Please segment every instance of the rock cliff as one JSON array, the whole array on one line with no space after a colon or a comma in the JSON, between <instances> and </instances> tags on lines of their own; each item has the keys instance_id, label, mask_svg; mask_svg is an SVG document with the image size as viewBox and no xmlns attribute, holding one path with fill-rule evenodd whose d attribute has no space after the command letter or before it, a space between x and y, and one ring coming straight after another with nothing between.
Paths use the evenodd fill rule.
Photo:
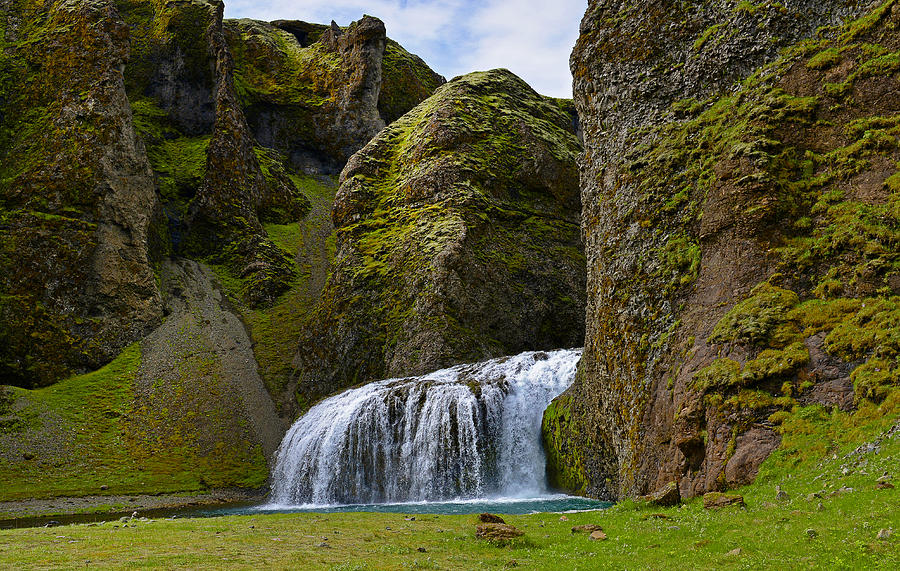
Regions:
<instances>
[{"instance_id":1,"label":"rock cliff","mask_svg":"<svg viewBox=\"0 0 900 571\"><path fill-rule=\"evenodd\" d=\"M584 127L585 153L581 163L582 223L588 260L586 346L576 384L549 408L543 421L552 477L558 486L594 496L617 497L647 493L676 480L684 497L752 481L761 462L779 443L778 423L794 405L816 402L848 409L862 399L880 400L899 380L895 333L900 287L898 248L898 64L900 9L894 2L723 2L643 3L591 0L572 57L576 105Z\"/></svg>"},{"instance_id":2,"label":"rock cliff","mask_svg":"<svg viewBox=\"0 0 900 571\"><path fill-rule=\"evenodd\" d=\"M581 345L584 301L584 264L579 227L580 205L574 159L580 151L571 103L542 97L507 70L473 73L443 84L434 95L385 129L347 162L332 212L338 240L336 264L309 325L303 329L296 359L298 393L302 399L314 399L350 385L386 377L417 374L452 364L536 349Z\"/></svg>"},{"instance_id":3,"label":"rock cliff","mask_svg":"<svg viewBox=\"0 0 900 571\"><path fill-rule=\"evenodd\" d=\"M110 2L35 2L20 0L0 3L0 383L42 387L74 372L94 369L112 359L121 349L156 326L162 316L160 296L148 258L147 244L151 220L157 201L153 177L143 143L134 130L122 70L129 53L128 30Z\"/></svg>"}]
</instances>

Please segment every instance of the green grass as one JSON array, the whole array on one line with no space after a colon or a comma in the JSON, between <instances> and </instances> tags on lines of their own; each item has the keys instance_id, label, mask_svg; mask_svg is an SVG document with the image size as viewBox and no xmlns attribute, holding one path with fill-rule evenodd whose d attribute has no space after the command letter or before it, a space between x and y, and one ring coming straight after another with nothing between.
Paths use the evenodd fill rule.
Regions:
<instances>
[{"instance_id":1,"label":"green grass","mask_svg":"<svg viewBox=\"0 0 900 571\"><path fill-rule=\"evenodd\" d=\"M256 487L264 484L268 472L260 450L250 450L249 458L239 455L245 451L216 449L209 456L200 456L188 446L176 446L182 426L166 417L167 411L139 405L135 395L134 380L141 363L140 346L133 343L108 365L92 373L72 377L46 388L35 391L3 386L5 397L0 400L0 495L0 501L63 496L153 494L176 492L203 492L212 487L241 486ZM153 448L163 441L167 444L163 449ZM173 401L171 413L179 409Z\"/></svg>"}]
</instances>

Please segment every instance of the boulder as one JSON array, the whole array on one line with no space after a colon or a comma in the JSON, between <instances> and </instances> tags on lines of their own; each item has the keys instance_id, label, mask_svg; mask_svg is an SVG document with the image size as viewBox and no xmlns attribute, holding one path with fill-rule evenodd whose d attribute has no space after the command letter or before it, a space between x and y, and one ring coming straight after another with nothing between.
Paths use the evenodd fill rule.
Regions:
<instances>
[{"instance_id":1,"label":"boulder","mask_svg":"<svg viewBox=\"0 0 900 571\"><path fill-rule=\"evenodd\" d=\"M510 525L501 523L484 523L477 526L476 533L476 538L492 541L507 541L524 535L524 532Z\"/></svg>"},{"instance_id":2,"label":"boulder","mask_svg":"<svg viewBox=\"0 0 900 571\"><path fill-rule=\"evenodd\" d=\"M717 509L729 506L735 505L743 507L745 506L744 498L739 495L734 495L717 492L711 492L704 494L703 499L704 509Z\"/></svg>"},{"instance_id":3,"label":"boulder","mask_svg":"<svg viewBox=\"0 0 900 571\"><path fill-rule=\"evenodd\" d=\"M680 491L677 483L672 481L653 493L648 495L642 496L641 499L651 505L663 507L668 507L678 505L681 501Z\"/></svg>"}]
</instances>

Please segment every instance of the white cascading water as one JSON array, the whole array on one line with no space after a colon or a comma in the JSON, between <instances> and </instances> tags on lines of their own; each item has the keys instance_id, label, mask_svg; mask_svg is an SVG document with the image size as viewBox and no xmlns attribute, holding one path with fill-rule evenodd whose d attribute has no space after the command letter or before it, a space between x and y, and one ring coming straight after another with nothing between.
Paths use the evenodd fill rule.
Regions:
<instances>
[{"instance_id":1,"label":"white cascading water","mask_svg":"<svg viewBox=\"0 0 900 571\"><path fill-rule=\"evenodd\" d=\"M541 415L549 403L572 383L582 350L561 350L549 352L532 352L470 365L461 365L419 377L378 381L337 395L316 404L289 429L276 454L272 500L277 505L322 505L387 503L499 497L537 497L547 493L545 459L540 436Z\"/></svg>"}]
</instances>

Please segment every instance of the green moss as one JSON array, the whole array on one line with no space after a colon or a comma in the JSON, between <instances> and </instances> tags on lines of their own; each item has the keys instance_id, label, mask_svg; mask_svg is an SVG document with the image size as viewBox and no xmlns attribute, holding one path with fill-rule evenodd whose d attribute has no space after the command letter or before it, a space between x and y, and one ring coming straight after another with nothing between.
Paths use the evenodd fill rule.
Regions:
<instances>
[{"instance_id":1,"label":"green moss","mask_svg":"<svg viewBox=\"0 0 900 571\"><path fill-rule=\"evenodd\" d=\"M379 93L378 110L386 123L391 123L427 98L443 83L443 79L427 66L419 57L409 53L395 41L388 39L386 43L382 63L382 87Z\"/></svg>"},{"instance_id":2,"label":"green moss","mask_svg":"<svg viewBox=\"0 0 900 571\"><path fill-rule=\"evenodd\" d=\"M697 372L692 378L690 385L691 389L701 394L709 392L722 392L741 385L742 381L740 364L730 359L722 358L714 361L708 366Z\"/></svg>"},{"instance_id":3,"label":"green moss","mask_svg":"<svg viewBox=\"0 0 900 571\"><path fill-rule=\"evenodd\" d=\"M669 240L660 253L661 273L665 276L670 276L670 288L675 289L688 285L696 281L699 276L701 264L701 247L687 236L681 235Z\"/></svg>"},{"instance_id":4,"label":"green moss","mask_svg":"<svg viewBox=\"0 0 900 571\"><path fill-rule=\"evenodd\" d=\"M832 47L821 51L807 61L807 68L815 70L826 70L832 67L841 61L841 55L840 50L834 47Z\"/></svg>"},{"instance_id":5,"label":"green moss","mask_svg":"<svg viewBox=\"0 0 900 571\"><path fill-rule=\"evenodd\" d=\"M178 205L183 215L186 211L187 204L196 194L206 173L207 152L211 136L200 137L181 137L174 139L163 139L148 145L147 151L151 166L158 177L160 195L164 202Z\"/></svg>"},{"instance_id":6,"label":"green moss","mask_svg":"<svg viewBox=\"0 0 900 571\"><path fill-rule=\"evenodd\" d=\"M796 293L764 282L753 289L748 298L740 302L718 322L709 339L710 343L729 341L739 341L751 343L761 343L766 341L778 325L787 319L790 311L799 301Z\"/></svg>"},{"instance_id":7,"label":"green moss","mask_svg":"<svg viewBox=\"0 0 900 571\"><path fill-rule=\"evenodd\" d=\"M712 37L719 33L726 25L723 23L719 23L707 28L697 39L694 43L693 46L694 51L700 51Z\"/></svg>"},{"instance_id":8,"label":"green moss","mask_svg":"<svg viewBox=\"0 0 900 571\"><path fill-rule=\"evenodd\" d=\"M745 364L741 377L743 384L750 385L769 378L790 375L796 372L809 362L809 351L802 342L796 342L782 350L768 349L763 351L754 359Z\"/></svg>"},{"instance_id":9,"label":"green moss","mask_svg":"<svg viewBox=\"0 0 900 571\"><path fill-rule=\"evenodd\" d=\"M572 440L579 437L582 431L570 410L570 405L566 397L559 397L550 404L543 414L542 427L542 436L547 457L548 474L548 482L551 487L574 494L583 494L588 484L588 477L585 470L578 443Z\"/></svg>"}]
</instances>

